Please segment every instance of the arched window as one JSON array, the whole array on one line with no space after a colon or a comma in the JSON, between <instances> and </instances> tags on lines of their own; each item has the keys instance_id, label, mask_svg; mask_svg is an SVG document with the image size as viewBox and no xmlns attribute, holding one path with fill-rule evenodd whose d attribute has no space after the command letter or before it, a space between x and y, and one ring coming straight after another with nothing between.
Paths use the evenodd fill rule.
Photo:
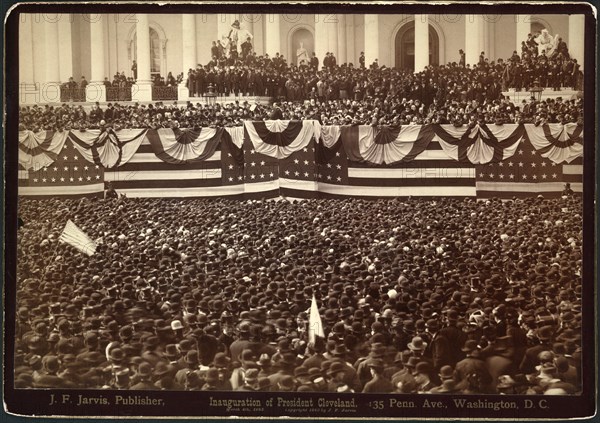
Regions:
<instances>
[{"instance_id":1,"label":"arched window","mask_svg":"<svg viewBox=\"0 0 600 423\"><path fill-rule=\"evenodd\" d=\"M414 20L405 25L397 32L395 40L395 63L396 67L410 69L414 71L414 62L415 48L419 48L415 44L415 33ZM439 37L437 32L431 24L429 24L429 63L432 65L439 65Z\"/></svg>"},{"instance_id":2,"label":"arched window","mask_svg":"<svg viewBox=\"0 0 600 423\"><path fill-rule=\"evenodd\" d=\"M161 67L164 58L162 49L163 45L163 41L161 40L158 31L151 27L149 28L150 46L150 68L151 76L153 77L156 75L161 75ZM134 32L132 41L131 46L131 56L134 58L132 59L137 61L137 33Z\"/></svg>"},{"instance_id":3,"label":"arched window","mask_svg":"<svg viewBox=\"0 0 600 423\"><path fill-rule=\"evenodd\" d=\"M161 60L160 55L161 45L159 37L157 31L150 27L150 56L151 74L153 75L161 73Z\"/></svg>"}]
</instances>

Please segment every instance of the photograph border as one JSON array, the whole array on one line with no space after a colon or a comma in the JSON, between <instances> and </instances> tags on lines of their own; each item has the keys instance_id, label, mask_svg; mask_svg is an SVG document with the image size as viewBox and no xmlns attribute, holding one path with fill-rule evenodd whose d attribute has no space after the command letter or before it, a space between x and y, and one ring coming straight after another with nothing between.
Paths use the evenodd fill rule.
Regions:
<instances>
[{"instance_id":1,"label":"photograph border","mask_svg":"<svg viewBox=\"0 0 600 423\"><path fill-rule=\"evenodd\" d=\"M422 405L425 400L450 402L453 397L432 394L406 395L420 405L411 410L384 408L386 415L366 404L383 399L387 401L392 394L354 394L348 397L332 393L289 393L268 392L252 393L222 392L125 391L14 389L13 384L16 286L15 281L17 233L17 143L5 142L3 167L5 172L4 209L4 332L4 364L3 393L5 417L28 416L76 419L80 418L127 419L181 419L198 418L219 420L232 417L232 412L223 406L209 407L208 397L227 399L255 398L261 401L261 411L235 412L240 420L272 419L301 420L415 419L524 420L589 419L597 413L597 391L598 371L597 354L598 336L596 246L597 211L595 207L597 148L597 71L595 62L597 51L597 19L590 3L566 3L550 2L531 4L507 3L482 4L473 2L410 4L402 2L368 3L316 3L301 4L258 2L201 2L171 3L160 7L153 3L99 3L20 3L12 6L5 19L4 105L5 115L5 140L17 138L19 120L10 118L18 115L19 98L18 75L18 13L93 13L185 13L200 7L203 13L239 12L240 6L252 11L273 12L275 8L284 13L365 13L434 13L442 7L451 13L469 8L469 12L486 13L534 13L552 14L585 13L585 60L584 91L591 94L584 97L584 112L586 124L584 128L584 159L583 225L584 231L582 280L594 283L583 283L582 312L583 359L581 367L595 372L583 372L582 395L553 397L547 409L541 405L539 396L512 395L501 398L496 395L473 395L489 401L515 401L520 405L518 414L510 410L495 412L487 408L457 411L446 408L425 410ZM153 408L141 405L123 406L118 415L104 416L112 407L87 405L84 410L68 406L52 408L47 405L50 393L61 395L106 397L113 404L116 395L164 400L165 406ZM337 411L335 416L308 417L309 409L301 406L297 415L280 407L265 407L269 400L279 396L290 398L322 398L329 401L354 397L361 414ZM527 400L538 404L527 409ZM210 414L196 414L209 408ZM403 11L394 11L399 6Z\"/></svg>"}]
</instances>

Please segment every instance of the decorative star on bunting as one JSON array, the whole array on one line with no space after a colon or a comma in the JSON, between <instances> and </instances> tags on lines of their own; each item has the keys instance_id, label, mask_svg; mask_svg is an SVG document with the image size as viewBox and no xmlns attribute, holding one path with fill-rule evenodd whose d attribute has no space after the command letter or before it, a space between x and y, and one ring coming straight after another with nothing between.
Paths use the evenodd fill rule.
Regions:
<instances>
[{"instance_id":1,"label":"decorative star on bunting","mask_svg":"<svg viewBox=\"0 0 600 423\"><path fill-rule=\"evenodd\" d=\"M44 167L40 169L30 169L27 183L29 187L47 187L49 195L56 193L56 195L69 195L69 187L75 187L85 185L102 183L104 180L104 169L99 166L81 166L80 163L85 162L79 153L73 146L71 142L66 141L61 151L56 157L56 161L48 167ZM103 191L103 187L98 190L99 195Z\"/></svg>"}]
</instances>

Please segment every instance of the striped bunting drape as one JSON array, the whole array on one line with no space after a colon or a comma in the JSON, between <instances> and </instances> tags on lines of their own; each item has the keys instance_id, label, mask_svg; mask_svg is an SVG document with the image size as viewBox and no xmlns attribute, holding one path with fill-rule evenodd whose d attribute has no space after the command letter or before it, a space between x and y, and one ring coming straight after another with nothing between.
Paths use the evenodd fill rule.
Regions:
<instances>
[{"instance_id":1,"label":"striped bunting drape","mask_svg":"<svg viewBox=\"0 0 600 423\"><path fill-rule=\"evenodd\" d=\"M84 158L89 162L108 168L118 167L128 162L138 149L147 130L133 129L125 129L116 131L111 128L104 130L69 131L69 137L75 147Z\"/></svg>"},{"instance_id":2,"label":"striped bunting drape","mask_svg":"<svg viewBox=\"0 0 600 423\"><path fill-rule=\"evenodd\" d=\"M583 126L572 123L564 125L558 124L547 124L539 126L527 125L525 127L527 135L531 143L534 147L544 157L549 159L554 162L559 163L565 162L569 163L583 155Z\"/></svg>"},{"instance_id":3,"label":"striped bunting drape","mask_svg":"<svg viewBox=\"0 0 600 423\"><path fill-rule=\"evenodd\" d=\"M112 180L117 190L130 196L153 196L192 197L249 195L253 198L277 195L308 197L348 195L369 197L380 196L433 195L475 196L479 192L494 192L483 187L492 183L500 190L508 182L494 180L503 172L479 172L479 166L496 164L500 167L515 161L524 143L550 163L570 163L557 174L556 182L582 180L582 125L484 125L456 128L451 125L412 125L400 127L358 126L323 126L315 121L268 121L264 122L245 122L242 127L224 128L104 130L31 133L25 130L19 134L19 185L40 194L47 184L69 183L73 185ZM86 173L97 167L105 174ZM36 166L42 167L42 173L28 170ZM66 173L83 169L83 175ZM535 174L541 178L555 175L543 173ZM77 162L90 163L94 166L79 166ZM44 174L46 170L63 174ZM21 195L31 195L24 188ZM62 153L67 147L73 151Z\"/></svg>"},{"instance_id":4,"label":"striped bunting drape","mask_svg":"<svg viewBox=\"0 0 600 423\"><path fill-rule=\"evenodd\" d=\"M56 160L58 154L62 149L67 138L68 132L43 131L36 133L29 131L21 131L19 134L19 152L18 156L19 164L26 170L33 169L38 170L51 164Z\"/></svg>"}]
</instances>

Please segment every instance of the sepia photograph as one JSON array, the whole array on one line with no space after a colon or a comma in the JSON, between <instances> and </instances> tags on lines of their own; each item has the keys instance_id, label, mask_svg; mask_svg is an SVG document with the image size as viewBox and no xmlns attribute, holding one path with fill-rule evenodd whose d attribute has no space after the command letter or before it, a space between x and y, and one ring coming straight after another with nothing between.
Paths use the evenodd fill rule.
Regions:
<instances>
[{"instance_id":1,"label":"sepia photograph","mask_svg":"<svg viewBox=\"0 0 600 423\"><path fill-rule=\"evenodd\" d=\"M4 412L22 416L120 417L465 418L587 418L596 413L595 145L596 141L596 9L588 3L546 4L335 4L198 3L153 4L47 3L14 5L6 17L5 81Z\"/></svg>"}]
</instances>

